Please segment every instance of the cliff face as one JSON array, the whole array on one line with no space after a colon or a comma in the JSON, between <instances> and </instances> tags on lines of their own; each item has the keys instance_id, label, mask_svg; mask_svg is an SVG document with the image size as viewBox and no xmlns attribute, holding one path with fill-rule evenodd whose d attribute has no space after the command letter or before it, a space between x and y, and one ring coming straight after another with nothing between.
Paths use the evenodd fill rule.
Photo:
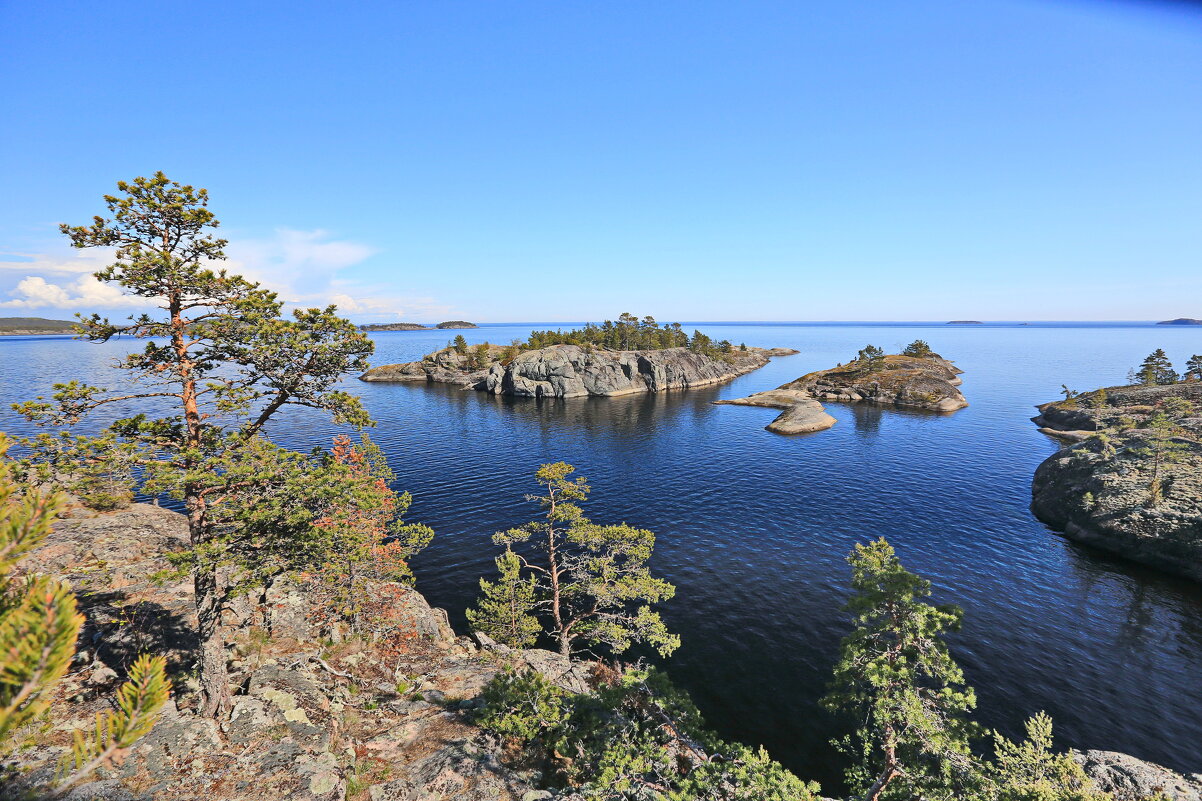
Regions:
<instances>
[{"instance_id":1,"label":"cliff face","mask_svg":"<svg viewBox=\"0 0 1202 801\"><path fill-rule=\"evenodd\" d=\"M637 351L615 351L570 345L556 345L547 348L523 352L510 360L503 360L504 348L492 345L487 356L488 366L479 366L470 348L465 356L448 348L426 356L422 361L373 368L359 377L366 381L400 381L419 380L452 384L497 395L568 398L590 396L612 396L698 387L723 382L752 371L766 364L771 356L796 352L783 349L750 348L732 353L728 361L695 353L685 348Z\"/></svg>"},{"instance_id":2,"label":"cliff face","mask_svg":"<svg viewBox=\"0 0 1202 801\"><path fill-rule=\"evenodd\" d=\"M1041 520L1073 539L1167 572L1202 582L1202 416L1181 418L1177 434L1167 439L1172 449L1168 458L1160 458L1161 498L1153 499L1152 486L1158 472L1154 433L1144 426L1158 402L1170 396L1202 402L1202 383L1161 386L1107 388L1110 405L1103 410L1103 432L1094 431L1098 421L1093 410L1064 401L1042 405L1035 421L1048 434L1076 441L1049 457L1036 470L1032 485L1032 512Z\"/></svg>"},{"instance_id":3,"label":"cliff face","mask_svg":"<svg viewBox=\"0 0 1202 801\"><path fill-rule=\"evenodd\" d=\"M810 373L777 388L738 399L716 401L720 404L762 406L786 410L766 428L776 433L788 434L805 433L826 429L834 425L835 419L825 412L819 401L863 403L940 412L951 412L967 406L967 401L956 388L961 382L958 376L963 373L950 362L939 357L921 358L891 355L886 357L880 369L870 371L853 362L845 366Z\"/></svg>"}]
</instances>

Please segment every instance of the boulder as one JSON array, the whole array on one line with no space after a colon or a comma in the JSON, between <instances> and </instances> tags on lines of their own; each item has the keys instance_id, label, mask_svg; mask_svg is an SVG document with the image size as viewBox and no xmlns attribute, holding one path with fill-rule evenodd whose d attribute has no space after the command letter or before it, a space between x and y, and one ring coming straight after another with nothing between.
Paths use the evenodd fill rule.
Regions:
<instances>
[{"instance_id":1,"label":"boulder","mask_svg":"<svg viewBox=\"0 0 1202 801\"><path fill-rule=\"evenodd\" d=\"M1112 793L1117 801L1140 801L1161 792L1172 801L1202 801L1202 775L1197 774L1187 777L1159 765L1117 752L1091 750L1085 752L1073 751L1073 757L1084 769L1100 790Z\"/></svg>"}]
</instances>

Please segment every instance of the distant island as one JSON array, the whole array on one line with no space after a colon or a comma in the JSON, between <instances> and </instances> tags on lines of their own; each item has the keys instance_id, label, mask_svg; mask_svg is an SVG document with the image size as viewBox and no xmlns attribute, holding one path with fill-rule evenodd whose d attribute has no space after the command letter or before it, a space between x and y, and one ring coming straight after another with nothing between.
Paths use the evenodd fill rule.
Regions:
<instances>
[{"instance_id":1,"label":"distant island","mask_svg":"<svg viewBox=\"0 0 1202 801\"><path fill-rule=\"evenodd\" d=\"M952 321L948 321L947 325L983 325L983 321L969 320L956 320Z\"/></svg>"},{"instance_id":2,"label":"distant island","mask_svg":"<svg viewBox=\"0 0 1202 801\"><path fill-rule=\"evenodd\" d=\"M0 317L0 335L26 335L49 334L73 334L75 323L71 321L56 320L34 317Z\"/></svg>"},{"instance_id":3,"label":"distant island","mask_svg":"<svg viewBox=\"0 0 1202 801\"><path fill-rule=\"evenodd\" d=\"M1158 322L1157 325L1197 326L1202 325L1202 319L1186 318L1176 318L1176 319Z\"/></svg>"},{"instance_id":4,"label":"distant island","mask_svg":"<svg viewBox=\"0 0 1202 801\"><path fill-rule=\"evenodd\" d=\"M764 366L771 357L797 353L790 349L767 349L716 341L696 330L691 337L676 323L659 326L653 318L622 314L618 320L570 331L534 331L525 342L516 341L505 347L487 342L470 346L458 335L451 346L425 356L421 361L375 367L360 375L361 381L445 383L497 395L539 398L604 397L699 387L726 381Z\"/></svg>"},{"instance_id":5,"label":"distant island","mask_svg":"<svg viewBox=\"0 0 1202 801\"><path fill-rule=\"evenodd\" d=\"M479 328L476 324L464 321L446 321L433 326L429 326L422 324L406 322L366 324L360 326L360 331L407 331L449 329L462 329Z\"/></svg>"},{"instance_id":6,"label":"distant island","mask_svg":"<svg viewBox=\"0 0 1202 801\"><path fill-rule=\"evenodd\" d=\"M967 400L955 387L962 383L958 376L962 371L933 351L924 340L915 340L900 354L888 355L872 344L860 350L849 364L810 373L777 388L743 398L714 401L718 404L757 406L784 409L782 413L766 427L769 431L782 434L810 433L830 428L837 420L826 412L820 401L849 402L939 412L951 412L968 406Z\"/></svg>"}]
</instances>

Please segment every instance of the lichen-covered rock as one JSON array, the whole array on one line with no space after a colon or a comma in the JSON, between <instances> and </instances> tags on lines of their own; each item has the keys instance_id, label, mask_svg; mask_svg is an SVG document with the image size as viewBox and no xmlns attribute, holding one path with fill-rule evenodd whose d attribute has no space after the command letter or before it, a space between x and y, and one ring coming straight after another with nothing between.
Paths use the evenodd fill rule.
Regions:
<instances>
[{"instance_id":1,"label":"lichen-covered rock","mask_svg":"<svg viewBox=\"0 0 1202 801\"><path fill-rule=\"evenodd\" d=\"M1101 791L1113 793L1116 801L1140 801L1162 793L1173 801L1202 801L1202 775L1184 776L1166 768L1123 753L1091 750L1084 752L1073 752L1073 756Z\"/></svg>"},{"instance_id":2,"label":"lichen-covered rock","mask_svg":"<svg viewBox=\"0 0 1202 801\"><path fill-rule=\"evenodd\" d=\"M127 801L259 801L277 798L330 801L344 798L353 781L369 798L432 801L520 800L536 791L527 777L501 764L502 745L475 725L472 716L483 688L503 667L533 668L572 693L588 690L586 667L550 651L486 651L455 635L443 610L432 608L414 588L385 584L390 598L388 630L398 635L382 643L350 638L323 646L302 637L309 612L303 586L281 582L251 594L227 620L235 694L230 719L215 722L194 712L195 634L175 651L171 669L175 692L153 729L115 762L66 794L66 799ZM95 713L109 709L121 670L142 643L165 645L194 630L190 583L157 587L147 577L167 564L163 554L186 544L186 527L180 514L137 504L120 512L57 522L54 534L25 564L61 577L72 577L76 587L88 590L83 608L100 622L89 625L75 669L55 688L53 701L33 747L22 749L1 765L0 801L32 798L53 779L56 764L76 730L94 725ZM149 599L165 612L106 623L106 615ZM246 630L258 622L270 622L270 629Z\"/></svg>"},{"instance_id":3,"label":"lichen-covered rock","mask_svg":"<svg viewBox=\"0 0 1202 801\"><path fill-rule=\"evenodd\" d=\"M782 413L765 428L779 434L811 433L829 428L835 424L835 418L826 413L820 401L862 403L939 412L951 412L969 405L957 388L961 381L958 376L962 372L950 362L937 356L922 358L891 355L886 357L880 369L868 370L856 363L808 374L774 389L735 399L715 401L716 404L757 406L784 409Z\"/></svg>"},{"instance_id":4,"label":"lichen-covered rock","mask_svg":"<svg viewBox=\"0 0 1202 801\"><path fill-rule=\"evenodd\" d=\"M820 403L801 390L778 389L757 393L744 398L714 401L718 404L741 405L781 409L785 410L766 426L767 430L781 434L793 434L810 433L827 429L835 425L836 419L828 414Z\"/></svg>"},{"instance_id":5,"label":"lichen-covered rock","mask_svg":"<svg viewBox=\"0 0 1202 801\"><path fill-rule=\"evenodd\" d=\"M967 401L956 387L962 383L958 376L963 373L949 361L936 356L925 358L890 355L885 357L880 369L870 370L856 362L832 369L810 373L784 385L779 389L799 390L818 400L871 404L940 412L951 412L967 406Z\"/></svg>"},{"instance_id":6,"label":"lichen-covered rock","mask_svg":"<svg viewBox=\"0 0 1202 801\"><path fill-rule=\"evenodd\" d=\"M693 388L724 382L759 368L768 362L770 356L795 353L788 349L749 348L735 351L724 358L715 358L680 348L638 351L619 351L570 345L557 345L537 350L523 352L511 359L504 359L504 349L493 345L488 354L489 368L478 368L470 350L466 356L449 349L428 355L422 361L373 368L359 377L366 381L393 381L424 380L435 383L446 383L499 395L536 398L543 397L567 398L593 396L612 396Z\"/></svg>"},{"instance_id":7,"label":"lichen-covered rock","mask_svg":"<svg viewBox=\"0 0 1202 801\"><path fill-rule=\"evenodd\" d=\"M1160 401L1174 396L1202 406L1202 382L1162 386L1106 388L1108 404L1101 412L1103 432L1094 431L1099 419L1089 400L1043 404L1035 421L1044 430L1072 441L1047 459L1034 471L1031 510L1039 519L1073 539L1164 571L1202 582L1202 417L1184 417L1177 422L1177 434L1168 439L1175 452L1157 466L1152 432L1144 426ZM1153 499L1152 483L1159 471L1161 495Z\"/></svg>"}]
</instances>

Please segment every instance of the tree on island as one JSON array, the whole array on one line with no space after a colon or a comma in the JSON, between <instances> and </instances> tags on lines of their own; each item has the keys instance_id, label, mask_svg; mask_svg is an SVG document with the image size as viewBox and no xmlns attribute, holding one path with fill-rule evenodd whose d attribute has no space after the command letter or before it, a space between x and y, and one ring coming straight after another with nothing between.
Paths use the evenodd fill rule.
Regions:
<instances>
[{"instance_id":1,"label":"tree on island","mask_svg":"<svg viewBox=\"0 0 1202 801\"><path fill-rule=\"evenodd\" d=\"M1187 381L1202 381L1202 355L1196 354L1190 357L1186 363L1186 370L1182 378Z\"/></svg>"},{"instance_id":2,"label":"tree on island","mask_svg":"<svg viewBox=\"0 0 1202 801\"><path fill-rule=\"evenodd\" d=\"M468 346L466 339L462 334L458 334L452 341L451 346L459 355L466 355Z\"/></svg>"},{"instance_id":3,"label":"tree on island","mask_svg":"<svg viewBox=\"0 0 1202 801\"><path fill-rule=\"evenodd\" d=\"M323 544L311 525L313 511L296 502L326 485L305 476L315 464L270 445L263 430L285 406L300 406L327 412L335 422L361 427L372 423L356 397L335 388L343 373L365 370L373 345L354 325L336 315L334 306L296 310L283 320L279 298L259 285L209 266L224 259L225 241L210 234L219 224L207 207L207 191L172 182L162 173L117 184L121 194L104 196L111 220L96 216L91 226L60 226L76 248L116 247L115 262L94 275L151 304L157 312L131 318L129 324L115 324L96 315L80 321L79 334L94 342L120 335L146 340L145 347L116 364L130 373L135 391L119 393L73 381L55 386L54 402L29 402L18 407L30 418L46 425L72 425L91 411L110 404L142 404L147 412L116 421L108 431L138 449L150 489L180 498L187 514L200 648L199 673L205 715L227 713L231 700L220 617L226 592L217 567L230 562L249 567L270 557L283 569L292 555L320 556Z\"/></svg>"},{"instance_id":4,"label":"tree on island","mask_svg":"<svg viewBox=\"0 0 1202 801\"><path fill-rule=\"evenodd\" d=\"M1166 474L1168 467L1179 462L1188 450L1188 446L1173 439L1182 433L1179 423L1181 419L1193 413L1193 406L1189 401L1178 397L1168 397L1159 402L1155 410L1142 426L1147 432L1142 444L1131 449L1135 455L1150 458L1152 462L1152 476L1149 482L1147 507L1156 508L1163 499Z\"/></svg>"},{"instance_id":5,"label":"tree on island","mask_svg":"<svg viewBox=\"0 0 1202 801\"><path fill-rule=\"evenodd\" d=\"M906 346L902 353L905 356L917 358L929 358L934 354L929 344L925 340L918 339Z\"/></svg>"},{"instance_id":6,"label":"tree on island","mask_svg":"<svg viewBox=\"0 0 1202 801\"><path fill-rule=\"evenodd\" d=\"M869 344L857 352L855 361L861 368L867 372L875 372L884 368L885 364L885 354L882 348Z\"/></svg>"},{"instance_id":7,"label":"tree on island","mask_svg":"<svg viewBox=\"0 0 1202 801\"><path fill-rule=\"evenodd\" d=\"M467 615L474 628L515 647L530 644L536 631L547 630L565 656L585 646L601 647L620 655L636 642L648 644L665 657L679 647L679 636L670 633L651 605L672 598L675 586L652 576L647 565L654 546L654 533L624 524L599 526L586 518L580 506L590 491L584 478L569 478L576 468L562 462L541 465L535 476L544 494L527 496L544 510L543 518L494 535L493 541L507 549L497 560L500 577L496 582L481 581L483 596ZM521 553L514 547L528 545Z\"/></svg>"},{"instance_id":8,"label":"tree on island","mask_svg":"<svg viewBox=\"0 0 1202 801\"><path fill-rule=\"evenodd\" d=\"M1132 382L1147 385L1164 385L1176 383L1179 379L1178 375L1163 349L1158 348L1143 361L1140 366L1129 373L1129 378Z\"/></svg>"},{"instance_id":9,"label":"tree on island","mask_svg":"<svg viewBox=\"0 0 1202 801\"><path fill-rule=\"evenodd\" d=\"M945 796L973 781L975 771L969 741L977 729L965 716L975 707L975 695L949 652L943 637L961 626L962 611L954 606L935 606L924 601L931 593L931 583L905 570L891 546L883 539L855 547L848 559L852 569L853 595L846 607L853 615L855 630L843 640L831 692L822 701L828 708L851 712L861 724L852 737L838 744L860 760L848 773L848 780L867 801L877 801L889 787L900 797L923 797L935 790Z\"/></svg>"}]
</instances>

